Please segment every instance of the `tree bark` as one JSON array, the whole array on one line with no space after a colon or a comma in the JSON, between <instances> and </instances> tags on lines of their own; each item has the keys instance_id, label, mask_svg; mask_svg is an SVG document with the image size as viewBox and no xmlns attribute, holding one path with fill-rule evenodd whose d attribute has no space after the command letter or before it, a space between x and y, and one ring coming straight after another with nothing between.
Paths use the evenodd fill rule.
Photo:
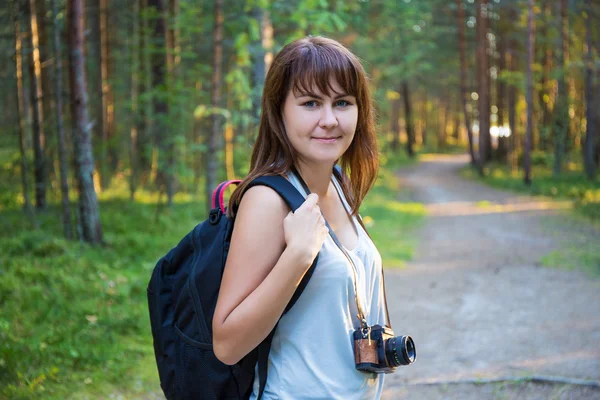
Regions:
<instances>
[{"instance_id":1,"label":"tree bark","mask_svg":"<svg viewBox=\"0 0 600 400\"><path fill-rule=\"evenodd\" d=\"M83 240L93 244L102 243L102 230L100 220L99 208L93 181L94 165L91 138L91 128L87 108L88 101L86 89L86 79L84 49L84 7L83 0L68 0L67 7L67 14L69 38L69 77L71 89L70 93L71 99L71 109L73 124L73 138L75 158L75 167L79 193L80 229Z\"/></svg>"},{"instance_id":2,"label":"tree bark","mask_svg":"<svg viewBox=\"0 0 600 400\"><path fill-rule=\"evenodd\" d=\"M554 135L555 161L553 171L555 177L562 173L563 159L564 158L569 127L569 113L568 115L569 102L566 81L566 62L568 55L568 33L567 10L567 0L559 0L560 19L559 17L560 34L559 36L558 67L560 70L560 74L558 78L556 101L554 109Z\"/></svg>"},{"instance_id":3,"label":"tree bark","mask_svg":"<svg viewBox=\"0 0 600 400\"><path fill-rule=\"evenodd\" d=\"M161 192L167 191L167 202L170 207L172 203L172 194L169 175L171 172L168 165L169 155L169 148L167 132L168 104L166 100L167 96L165 92L168 55L165 55L167 34L165 19L165 13L164 0L148 0L148 6L154 9L157 16L153 22L152 38L155 45L159 50L155 50L151 56L151 66L153 101L153 136L158 149L159 156L157 166L157 172L156 181Z\"/></svg>"},{"instance_id":4,"label":"tree bark","mask_svg":"<svg viewBox=\"0 0 600 400\"><path fill-rule=\"evenodd\" d=\"M598 103L594 98L599 96L597 92L594 95L594 66L592 34L592 18L593 12L591 0L586 0L586 16L585 20L586 34L586 45L587 49L585 83L586 113L586 135L584 143L584 167L586 175L591 181L595 181L595 162L594 157L596 136L598 135L598 129L596 117L597 110L594 110L594 105Z\"/></svg>"},{"instance_id":5,"label":"tree bark","mask_svg":"<svg viewBox=\"0 0 600 400\"><path fill-rule=\"evenodd\" d=\"M526 92L527 114L527 125L525 145L524 176L524 184L531 185L531 163L530 154L532 138L533 110L533 82L532 71L534 59L535 22L534 21L534 0L528 0L528 19L527 25L528 29L527 52L528 57L527 66L527 85Z\"/></svg>"},{"instance_id":6,"label":"tree bark","mask_svg":"<svg viewBox=\"0 0 600 400\"><path fill-rule=\"evenodd\" d=\"M58 141L59 170L60 176L61 197L63 226L65 237L70 240L73 236L73 232L71 220L71 216L67 170L67 155L62 114L63 109L62 94L62 78L63 80L60 30L58 20L58 8L55 0L52 0L52 13L53 17L54 33L53 37L55 58L54 79L55 87L54 91L56 115L56 125Z\"/></svg>"},{"instance_id":7,"label":"tree bark","mask_svg":"<svg viewBox=\"0 0 600 400\"><path fill-rule=\"evenodd\" d=\"M31 48L29 60L30 89L31 103L33 114L32 120L34 157L35 197L35 202L37 210L43 210L47 208L46 200L47 176L45 155L46 141L44 128L43 95L41 83L42 79L39 46L38 27L35 6L35 0L25 0L24 7L25 17L28 22L28 32L30 39Z\"/></svg>"},{"instance_id":8,"label":"tree bark","mask_svg":"<svg viewBox=\"0 0 600 400\"><path fill-rule=\"evenodd\" d=\"M414 128L412 110L410 96L410 92L408 83L405 79L402 84L402 96L404 104L405 121L405 125L407 136L407 142L406 147L407 153L411 158L415 156L413 146L415 142L414 135Z\"/></svg>"},{"instance_id":9,"label":"tree bark","mask_svg":"<svg viewBox=\"0 0 600 400\"><path fill-rule=\"evenodd\" d=\"M22 37L20 21L21 9L21 0L16 0L14 4L15 8L14 19L15 41L15 75L17 83L17 90L16 94L17 100L18 122L19 143L21 167L21 175L24 203L24 210L33 225L37 227L37 222L35 218L35 214L30 200L29 191L28 164L27 165L25 139L26 131L24 102L25 96L23 86L23 64Z\"/></svg>"},{"instance_id":10,"label":"tree bark","mask_svg":"<svg viewBox=\"0 0 600 400\"><path fill-rule=\"evenodd\" d=\"M41 101L43 109L43 120L41 121L44 125L44 130L46 146L44 150L44 154L47 185L52 186L53 179L49 179L55 176L53 158L54 160L52 141L52 114L53 110L51 74L50 64L51 66L50 51L47 35L46 12L46 4L45 0L35 0L35 9L38 28L40 69L41 77Z\"/></svg>"},{"instance_id":11,"label":"tree bark","mask_svg":"<svg viewBox=\"0 0 600 400\"><path fill-rule=\"evenodd\" d=\"M132 53L131 86L131 101L132 123L130 128L129 143L130 177L129 181L130 193L130 200L134 201L137 188L139 172L138 151L138 140L140 120L139 108L140 73L141 61L141 42L140 38L141 34L140 29L140 1L134 0L133 11L132 36L133 36Z\"/></svg>"},{"instance_id":12,"label":"tree bark","mask_svg":"<svg viewBox=\"0 0 600 400\"><path fill-rule=\"evenodd\" d=\"M518 134L516 120L517 88L512 83L508 88L507 99L508 113L508 117L510 133L508 144L508 158L510 166L513 171L518 168ZM507 54L507 61L509 70L513 73L517 72L519 68L518 64L517 49L517 43L515 39L510 39ZM517 19L517 12L513 7L510 12L511 21Z\"/></svg>"},{"instance_id":13,"label":"tree bark","mask_svg":"<svg viewBox=\"0 0 600 400\"><path fill-rule=\"evenodd\" d=\"M497 114L498 120L497 124L500 129L500 133L504 131L505 120L504 116L506 100L506 84L500 79L496 79L497 91L497 100L496 102L498 110ZM506 161L508 150L508 137L499 134L498 139L498 145L496 153L498 160L502 162ZM498 77L506 68L506 43L504 38L500 38L498 41L499 45L498 46L499 57L498 62Z\"/></svg>"},{"instance_id":14,"label":"tree bark","mask_svg":"<svg viewBox=\"0 0 600 400\"><path fill-rule=\"evenodd\" d=\"M149 178L151 168L152 141L151 135L152 129L151 109L152 105L148 97L148 93L152 88L150 65L149 37L150 33L148 19L148 0L135 0L139 2L140 8L139 22L140 26L140 45L139 49L140 69L139 91L140 111L137 141L139 153L139 179L140 185L144 186Z\"/></svg>"},{"instance_id":15,"label":"tree bark","mask_svg":"<svg viewBox=\"0 0 600 400\"><path fill-rule=\"evenodd\" d=\"M220 107L221 97L221 79L222 57L223 25L223 0L215 0L214 7L213 53L213 65L212 82L211 103L214 110ZM212 192L216 186L217 178L217 158L218 144L222 123L219 115L213 112L211 116L212 127L208 141L208 147L206 157L206 183L205 192L207 208L210 208Z\"/></svg>"},{"instance_id":16,"label":"tree bark","mask_svg":"<svg viewBox=\"0 0 600 400\"><path fill-rule=\"evenodd\" d=\"M547 0L542 4L543 10L544 20L540 27L540 38L545 38L546 41L541 48L542 53L542 73L540 77L540 88L538 95L541 112L541 117L539 133L539 145L541 150L545 151L549 149L551 125L551 111L549 106L550 102L550 76L552 65L552 47L547 43L548 25L551 17L550 4Z\"/></svg>"},{"instance_id":17,"label":"tree bark","mask_svg":"<svg viewBox=\"0 0 600 400\"><path fill-rule=\"evenodd\" d=\"M467 86L467 74L465 29L464 10L463 0L456 0L458 15L458 36L460 67L460 95L465 126L467 132L469 149L469 153L472 165L476 165L477 161L474 151L473 144L473 136L470 117L467 108L467 97L468 93Z\"/></svg>"},{"instance_id":18,"label":"tree bark","mask_svg":"<svg viewBox=\"0 0 600 400\"><path fill-rule=\"evenodd\" d=\"M487 32L488 24L488 5L487 0L477 0L476 4L477 16L477 48L478 74L478 90L479 100L478 104L479 116L479 157L481 169L490 159L491 154L490 121L489 65Z\"/></svg>"},{"instance_id":19,"label":"tree bark","mask_svg":"<svg viewBox=\"0 0 600 400\"><path fill-rule=\"evenodd\" d=\"M395 98L390 101L391 108L390 113L390 133L392 136L392 140L391 144L392 152L396 152L399 146L400 138L400 128L399 124L400 112L400 108L401 104L400 99Z\"/></svg>"},{"instance_id":20,"label":"tree bark","mask_svg":"<svg viewBox=\"0 0 600 400\"><path fill-rule=\"evenodd\" d=\"M252 70L252 84L253 86L252 101L254 113L254 121L251 126L257 126L260 115L262 94L264 86L265 77L272 59L273 33L273 29L268 10L262 7L255 6L252 11L252 16L260 25L260 36L256 42L251 46Z\"/></svg>"},{"instance_id":21,"label":"tree bark","mask_svg":"<svg viewBox=\"0 0 600 400\"><path fill-rule=\"evenodd\" d=\"M103 47L102 40L102 7L101 0L91 0L88 11L90 46L89 50L91 77L88 83L90 92L92 93L90 102L94 137L93 141L96 146L96 153L100 187L100 191L104 190L107 185L108 168L107 157L107 135L104 90L103 63L102 59L103 55L102 51Z\"/></svg>"}]
</instances>

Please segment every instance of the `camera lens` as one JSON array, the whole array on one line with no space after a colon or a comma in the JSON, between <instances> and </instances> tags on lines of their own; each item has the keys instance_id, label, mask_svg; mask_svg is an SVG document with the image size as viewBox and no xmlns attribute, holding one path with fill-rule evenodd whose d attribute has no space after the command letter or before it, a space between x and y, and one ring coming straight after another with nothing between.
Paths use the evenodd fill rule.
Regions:
<instances>
[{"instance_id":1,"label":"camera lens","mask_svg":"<svg viewBox=\"0 0 600 400\"><path fill-rule=\"evenodd\" d=\"M388 364L393 367L396 367L400 365L408 365L412 363L416 360L416 349L413 341L410 336L396 336L385 341L385 354Z\"/></svg>"}]
</instances>

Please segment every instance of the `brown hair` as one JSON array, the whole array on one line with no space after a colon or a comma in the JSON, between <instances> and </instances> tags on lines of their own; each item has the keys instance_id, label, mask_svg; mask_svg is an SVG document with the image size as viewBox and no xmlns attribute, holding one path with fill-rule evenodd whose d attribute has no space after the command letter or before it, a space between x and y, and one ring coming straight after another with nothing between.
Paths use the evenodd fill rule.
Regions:
<instances>
[{"instance_id":1,"label":"brown hair","mask_svg":"<svg viewBox=\"0 0 600 400\"><path fill-rule=\"evenodd\" d=\"M317 36L300 39L288 44L277 54L267 74L264 87L258 136L252 154L249 174L240 184L231 197L228 210L232 218L248 185L255 178L265 175L281 175L290 171L293 166L297 164L297 155L288 138L283 123L282 113L285 100L290 90L309 93L315 84L322 93L328 95L332 92L331 79L335 80L346 93L357 98L358 118L354 139L347 150L338 161L343 171L342 189L354 215L358 214L359 208L364 198L375 182L379 165L373 109L366 73L356 56L335 40Z\"/></svg>"}]
</instances>

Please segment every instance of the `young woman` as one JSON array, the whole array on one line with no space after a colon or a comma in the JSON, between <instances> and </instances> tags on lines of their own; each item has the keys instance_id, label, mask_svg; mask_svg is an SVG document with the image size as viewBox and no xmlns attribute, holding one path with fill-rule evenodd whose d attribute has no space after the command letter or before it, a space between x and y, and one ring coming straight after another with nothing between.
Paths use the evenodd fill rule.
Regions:
<instances>
[{"instance_id":1,"label":"young woman","mask_svg":"<svg viewBox=\"0 0 600 400\"><path fill-rule=\"evenodd\" d=\"M378 156L371 100L365 72L357 58L337 41L321 37L310 37L287 44L275 58L266 78L258 138L252 154L250 173L231 197L229 210L237 210L235 225L213 321L213 342L215 355L226 364L234 364L264 340L281 317L272 342L268 367L268 378L262 399L369 399L380 398L384 375L356 371L352 335L359 325L355 292L366 314L368 325L386 325L381 256L357 219L360 204L377 177ZM246 184L259 175L284 175L301 193L305 193L299 178L303 179L311 192L302 206L293 214L275 191L263 186L252 187L244 193ZM292 309L282 317L283 312L298 285L317 254L319 259L310 281ZM324 217L352 258L357 271L327 233ZM341 182L333 171L337 163L343 171ZM257 397L259 379L256 375L252 399Z\"/></svg>"}]
</instances>

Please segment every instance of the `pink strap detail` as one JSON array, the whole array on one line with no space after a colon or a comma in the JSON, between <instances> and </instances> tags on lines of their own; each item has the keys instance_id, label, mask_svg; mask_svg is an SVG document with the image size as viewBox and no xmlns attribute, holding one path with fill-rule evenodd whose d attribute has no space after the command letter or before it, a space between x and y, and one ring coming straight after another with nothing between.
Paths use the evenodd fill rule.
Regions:
<instances>
[{"instance_id":1,"label":"pink strap detail","mask_svg":"<svg viewBox=\"0 0 600 400\"><path fill-rule=\"evenodd\" d=\"M210 208L214 208L218 205L216 204L215 203L217 194L219 197L219 204L218 202L219 207L223 213L225 213L224 198L224 194L227 187L233 184L238 184L242 181L240 180L230 180L232 181L228 181L221 183L213 193L212 200L212 207Z\"/></svg>"},{"instance_id":2,"label":"pink strap detail","mask_svg":"<svg viewBox=\"0 0 600 400\"><path fill-rule=\"evenodd\" d=\"M211 197L211 209L214 209L216 206L216 196L223 184L227 182L223 182L219 184L214 190Z\"/></svg>"}]
</instances>

